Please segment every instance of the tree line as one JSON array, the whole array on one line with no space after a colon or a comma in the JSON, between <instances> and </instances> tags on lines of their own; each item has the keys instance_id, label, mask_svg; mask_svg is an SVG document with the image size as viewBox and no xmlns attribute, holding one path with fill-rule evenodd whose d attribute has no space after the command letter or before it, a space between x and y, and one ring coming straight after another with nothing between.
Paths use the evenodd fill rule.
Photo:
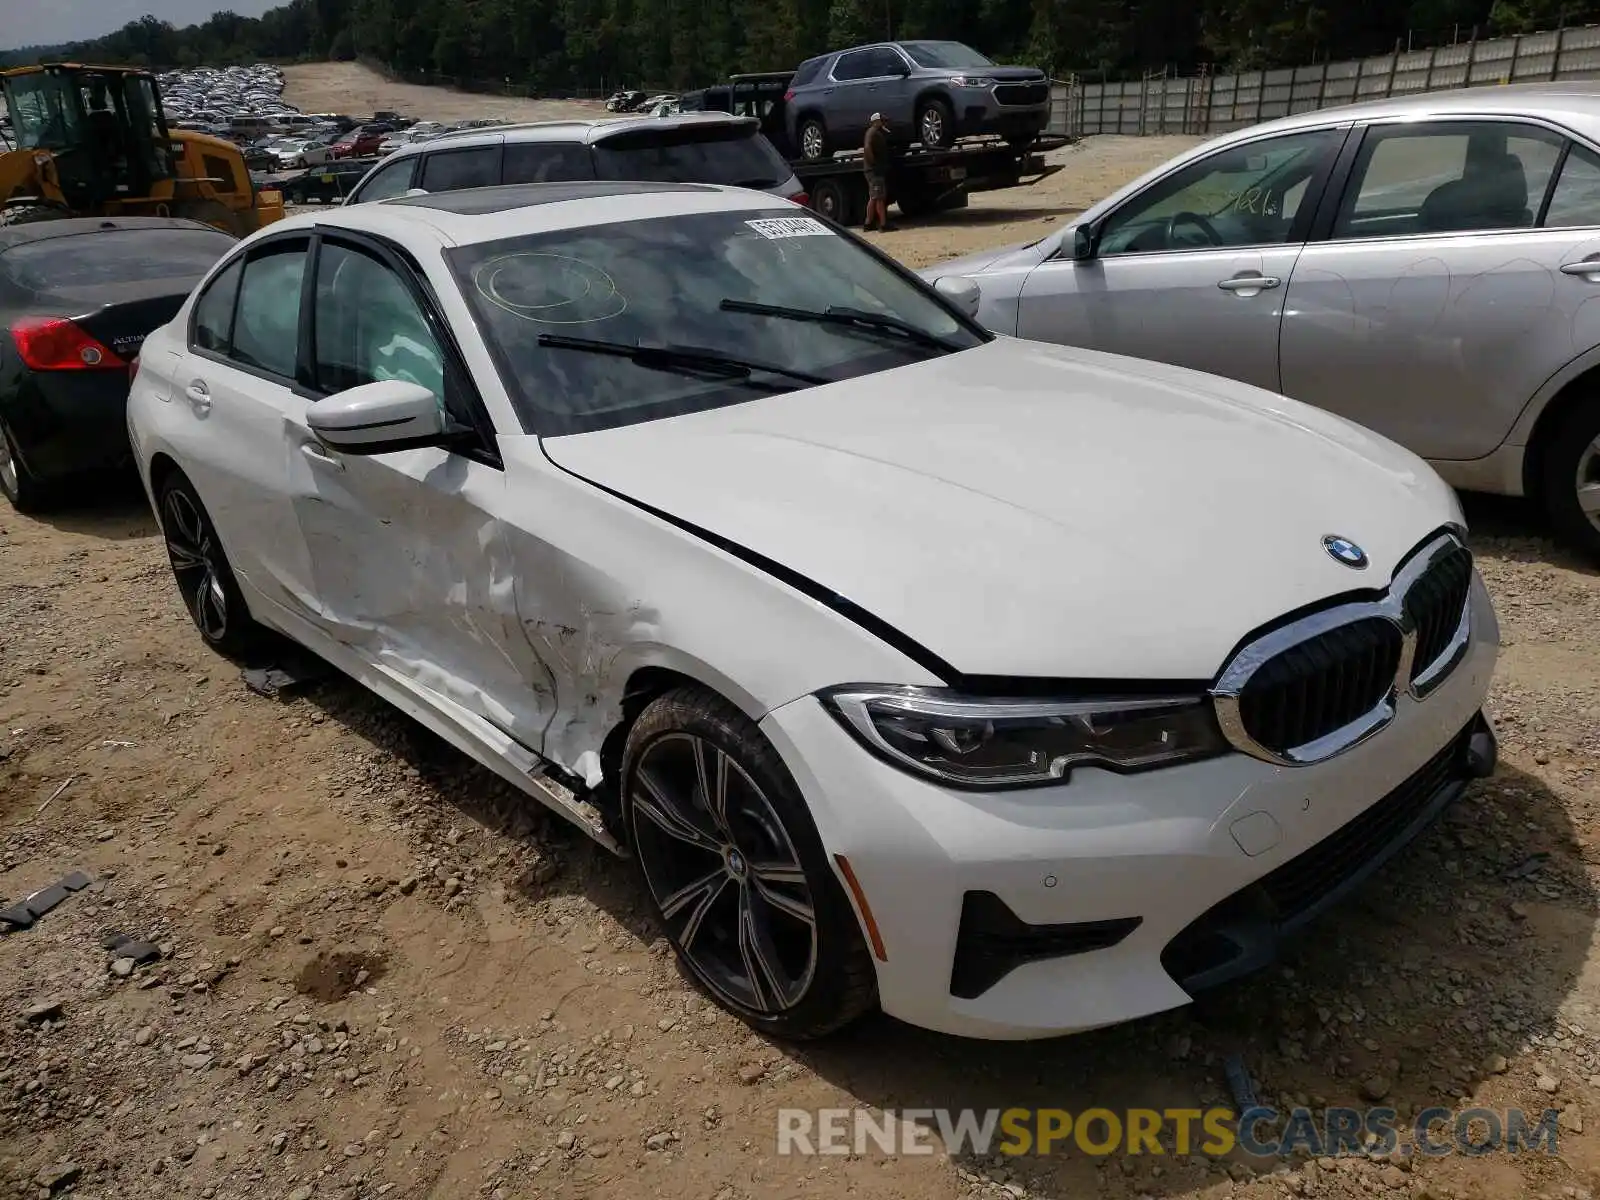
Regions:
<instances>
[{"instance_id":1,"label":"tree line","mask_svg":"<svg viewBox=\"0 0 1600 1200\"><path fill-rule=\"evenodd\" d=\"M887 38L949 38L969 43L1002 62L1027 62L1053 72L1120 75L1169 66L1186 73L1206 62L1219 70L1280 66L1382 53L1417 30L1424 45L1451 39L1525 32L1600 19L1600 0L740 0L293 0L254 19L223 10L201 24L178 28L148 15L93 42L0 53L0 65L55 55L166 68L266 60L371 59L403 74L498 81L544 93L622 86L684 88L711 83L731 72L786 69L829 48Z\"/></svg>"}]
</instances>

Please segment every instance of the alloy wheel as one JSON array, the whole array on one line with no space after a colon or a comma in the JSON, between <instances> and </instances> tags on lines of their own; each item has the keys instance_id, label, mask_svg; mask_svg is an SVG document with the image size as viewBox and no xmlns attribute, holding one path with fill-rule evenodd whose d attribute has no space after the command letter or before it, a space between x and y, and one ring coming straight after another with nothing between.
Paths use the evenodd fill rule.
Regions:
<instances>
[{"instance_id":1,"label":"alloy wheel","mask_svg":"<svg viewBox=\"0 0 1600 1200\"><path fill-rule=\"evenodd\" d=\"M922 141L926 147L937 147L943 144L943 119L940 110L935 106L931 105L923 111L921 126Z\"/></svg>"},{"instance_id":2,"label":"alloy wheel","mask_svg":"<svg viewBox=\"0 0 1600 1200\"><path fill-rule=\"evenodd\" d=\"M634 844L646 882L681 954L708 988L732 1005L764 1016L792 1010L805 997L818 968L817 916L814 900L796 849L768 796L732 757L704 738L688 733L666 733L648 745L638 759L630 784Z\"/></svg>"},{"instance_id":3,"label":"alloy wheel","mask_svg":"<svg viewBox=\"0 0 1600 1200\"><path fill-rule=\"evenodd\" d=\"M1576 473L1575 482L1578 504L1583 514L1591 525L1600 531L1600 436L1588 445L1580 456Z\"/></svg>"},{"instance_id":4,"label":"alloy wheel","mask_svg":"<svg viewBox=\"0 0 1600 1200\"><path fill-rule=\"evenodd\" d=\"M166 492L163 504L163 528L169 559L181 593L198 628L209 641L221 641L228 633L228 603L217 561L213 535L189 495L179 487Z\"/></svg>"},{"instance_id":5,"label":"alloy wheel","mask_svg":"<svg viewBox=\"0 0 1600 1200\"><path fill-rule=\"evenodd\" d=\"M821 127L813 121L805 126L802 136L802 149L804 157L811 159L821 158L823 154L824 137Z\"/></svg>"}]
</instances>

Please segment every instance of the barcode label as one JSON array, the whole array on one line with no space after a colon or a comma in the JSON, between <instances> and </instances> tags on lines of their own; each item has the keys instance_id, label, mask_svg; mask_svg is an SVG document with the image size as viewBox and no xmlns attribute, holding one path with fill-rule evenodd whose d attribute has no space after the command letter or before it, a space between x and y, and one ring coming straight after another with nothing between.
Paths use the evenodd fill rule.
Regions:
<instances>
[{"instance_id":1,"label":"barcode label","mask_svg":"<svg viewBox=\"0 0 1600 1200\"><path fill-rule=\"evenodd\" d=\"M750 220L745 223L762 236L772 240L796 237L819 236L831 236L831 231L818 220L808 217L794 217L790 218L774 218Z\"/></svg>"}]
</instances>

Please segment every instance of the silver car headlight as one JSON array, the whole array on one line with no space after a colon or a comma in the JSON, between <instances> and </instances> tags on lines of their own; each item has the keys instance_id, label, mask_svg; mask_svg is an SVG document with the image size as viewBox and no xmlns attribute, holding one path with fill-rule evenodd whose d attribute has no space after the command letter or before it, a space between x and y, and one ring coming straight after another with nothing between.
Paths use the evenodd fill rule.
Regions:
<instances>
[{"instance_id":1,"label":"silver car headlight","mask_svg":"<svg viewBox=\"0 0 1600 1200\"><path fill-rule=\"evenodd\" d=\"M1209 700L1202 696L1046 700L974 698L935 688L846 686L821 693L824 704L868 749L911 771L962 788L1014 788L1061 782L1075 766L1094 766L1120 772L1141 771L1220 755L1229 751Z\"/></svg>"},{"instance_id":2,"label":"silver car headlight","mask_svg":"<svg viewBox=\"0 0 1600 1200\"><path fill-rule=\"evenodd\" d=\"M954 87L979 88L994 86L995 81L992 77L969 75L957 75L949 78L948 82Z\"/></svg>"}]
</instances>

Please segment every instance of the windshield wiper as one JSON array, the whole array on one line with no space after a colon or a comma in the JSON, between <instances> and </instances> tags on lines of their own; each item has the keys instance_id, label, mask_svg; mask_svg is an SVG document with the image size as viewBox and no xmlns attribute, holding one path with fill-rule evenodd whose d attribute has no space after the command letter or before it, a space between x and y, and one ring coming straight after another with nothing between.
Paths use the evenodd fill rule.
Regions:
<instances>
[{"instance_id":1,"label":"windshield wiper","mask_svg":"<svg viewBox=\"0 0 1600 1200\"><path fill-rule=\"evenodd\" d=\"M547 334L541 334L536 341L540 346L607 355L625 358L644 368L692 375L711 374L741 381L758 372L790 379L809 385L820 385L832 382L824 376L725 354L715 350L684 346L649 346L612 341Z\"/></svg>"},{"instance_id":2,"label":"windshield wiper","mask_svg":"<svg viewBox=\"0 0 1600 1200\"><path fill-rule=\"evenodd\" d=\"M721 300L720 310L852 328L872 333L889 335L897 340L909 341L931 348L953 353L965 349L962 345L922 329L898 317L845 306L832 306L825 310L811 310L730 299Z\"/></svg>"}]
</instances>

